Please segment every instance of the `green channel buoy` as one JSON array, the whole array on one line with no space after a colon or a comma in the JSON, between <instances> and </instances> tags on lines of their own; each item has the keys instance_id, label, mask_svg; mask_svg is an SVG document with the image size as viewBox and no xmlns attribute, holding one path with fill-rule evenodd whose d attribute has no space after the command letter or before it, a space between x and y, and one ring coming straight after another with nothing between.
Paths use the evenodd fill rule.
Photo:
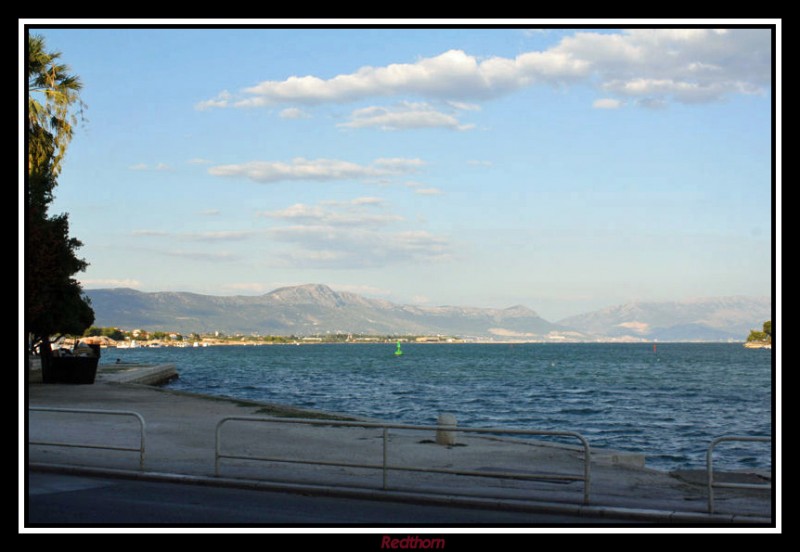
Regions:
<instances>
[{"instance_id":1,"label":"green channel buoy","mask_svg":"<svg viewBox=\"0 0 800 552\"><path fill-rule=\"evenodd\" d=\"M401 345L400 341L398 341L396 350L394 353L395 356L399 356L403 355L403 353L401 349Z\"/></svg>"}]
</instances>

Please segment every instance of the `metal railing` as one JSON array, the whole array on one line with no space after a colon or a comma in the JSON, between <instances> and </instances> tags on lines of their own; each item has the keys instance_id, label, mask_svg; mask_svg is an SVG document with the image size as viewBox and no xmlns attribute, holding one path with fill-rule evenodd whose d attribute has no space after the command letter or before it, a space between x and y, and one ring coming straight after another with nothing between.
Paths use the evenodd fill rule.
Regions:
<instances>
[{"instance_id":1,"label":"metal railing","mask_svg":"<svg viewBox=\"0 0 800 552\"><path fill-rule=\"evenodd\" d=\"M715 482L713 475L713 451L717 444L730 441L749 442L771 442L771 437L751 436L724 436L716 438L712 441L708 448L706 457L707 467L708 499L708 514L714 514L714 488L752 489L767 490L772 490L772 484L734 483Z\"/></svg>"},{"instance_id":2,"label":"metal railing","mask_svg":"<svg viewBox=\"0 0 800 552\"><path fill-rule=\"evenodd\" d=\"M127 447L111 445L91 444L83 444L59 442L47 441L28 441L29 445L51 446L81 448L103 449L135 452L139 452L139 469L143 470L144 465L145 443L145 422L143 418L139 413L130 411L62 408L38 407L30 407L28 411L47 412L52 412L105 415L118 416L129 416L135 418L139 423L140 432L139 447Z\"/></svg>"},{"instance_id":3,"label":"metal railing","mask_svg":"<svg viewBox=\"0 0 800 552\"><path fill-rule=\"evenodd\" d=\"M382 486L383 490L388 490L388 472L393 470L514 479L539 480L584 481L583 504L589 503L591 481L590 464L590 445L584 437L577 432L498 428L471 428L446 425L428 426L366 422L263 417L229 416L219 421L216 428L215 447L215 476L219 476L221 459L249 460L344 467L382 469L383 481ZM584 469L582 475L557 474L523 474L516 472L460 470L419 466L390 465L388 458L389 429L424 431L445 431L449 432L524 435L566 436L578 439L584 450ZM326 426L370 428L382 429L383 447L381 464L373 464L316 460L302 460L274 457L223 454L221 442L221 430L226 423L231 421L313 425Z\"/></svg>"}]
</instances>

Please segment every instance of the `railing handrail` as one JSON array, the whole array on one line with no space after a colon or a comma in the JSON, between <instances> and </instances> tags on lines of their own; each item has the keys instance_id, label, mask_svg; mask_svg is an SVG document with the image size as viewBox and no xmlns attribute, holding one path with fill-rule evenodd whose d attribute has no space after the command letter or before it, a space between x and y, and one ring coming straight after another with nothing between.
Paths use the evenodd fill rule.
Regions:
<instances>
[{"instance_id":1,"label":"railing handrail","mask_svg":"<svg viewBox=\"0 0 800 552\"><path fill-rule=\"evenodd\" d=\"M219 476L219 462L221 458L268 461L350 467L383 469L383 489L387 489L387 475L389 470L440 473L521 479L540 479L579 480L584 482L584 505L589 503L591 480L591 447L584 436L574 431L540 430L513 428L476 428L447 425L419 425L377 422L291 418L244 416L226 416L217 423L215 437L215 476ZM527 474L496 472L456 470L405 466L390 466L387 461L388 429L400 429L422 431L438 431L442 430L451 432L559 436L573 437L579 440L584 450L584 475L549 474ZM229 421L264 422L327 426L374 428L383 430L383 464L362 464L338 462L294 460L276 458L222 454L221 449L221 429Z\"/></svg>"},{"instance_id":2,"label":"railing handrail","mask_svg":"<svg viewBox=\"0 0 800 552\"><path fill-rule=\"evenodd\" d=\"M51 441L28 441L28 445L59 446L63 447L86 448L139 452L139 469L143 470L144 465L145 443L146 426L145 421L141 414L134 411L118 410L92 409L64 408L48 407L29 407L28 411L47 412L54 412L87 414L110 415L127 416L134 417L139 423L140 432L139 447L130 447L95 444L83 444L67 443Z\"/></svg>"},{"instance_id":3,"label":"railing handrail","mask_svg":"<svg viewBox=\"0 0 800 552\"><path fill-rule=\"evenodd\" d=\"M758 489L767 490L773 488L771 483L764 484L742 483L729 483L715 482L713 478L713 451L717 444L730 441L741 442L771 442L773 438L766 436L721 436L712 440L707 450L706 456L707 470L708 498L708 514L714 514L714 488Z\"/></svg>"}]
</instances>

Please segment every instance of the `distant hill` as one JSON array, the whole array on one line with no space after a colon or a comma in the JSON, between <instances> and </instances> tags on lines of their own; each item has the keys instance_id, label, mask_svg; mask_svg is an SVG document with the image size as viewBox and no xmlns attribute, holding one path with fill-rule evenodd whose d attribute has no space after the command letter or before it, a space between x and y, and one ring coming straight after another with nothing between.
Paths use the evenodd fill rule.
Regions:
<instances>
[{"instance_id":1,"label":"distant hill","mask_svg":"<svg viewBox=\"0 0 800 552\"><path fill-rule=\"evenodd\" d=\"M522 306L499 309L448 306L430 307L402 305L345 292L338 292L325 285L311 284L281 288L258 296L213 296L181 292L144 293L130 289L104 289L86 290L96 314L95 325L155 331L175 331L186 334L219 331L228 334L292 335L301 336L330 333L343 333L385 335L436 335L528 341L743 341L751 329L761 327L763 321L771 319L771 301L767 298L730 297L677 302L630 303L564 319L556 323L548 322L532 310Z\"/></svg>"},{"instance_id":2,"label":"distant hill","mask_svg":"<svg viewBox=\"0 0 800 552\"><path fill-rule=\"evenodd\" d=\"M760 327L765 320L772 318L770 298L738 297L707 298L669 302L637 302L620 305L560 320L559 324L593 336L618 340L702 341L724 341L728 340L743 341L751 329Z\"/></svg>"},{"instance_id":3,"label":"distant hill","mask_svg":"<svg viewBox=\"0 0 800 552\"><path fill-rule=\"evenodd\" d=\"M106 289L86 290L96 314L95 325L123 327L127 329L142 328L154 331L249 333L265 335L311 335L329 332L384 335L399 334L520 337L530 339L543 339L550 331L557 331L559 327L542 319L532 310L519 306L506 309L486 309L463 307L424 307L400 305L345 292L336 292L326 285L311 284L281 288L260 296L212 296L180 292L143 293L130 289Z\"/></svg>"}]
</instances>

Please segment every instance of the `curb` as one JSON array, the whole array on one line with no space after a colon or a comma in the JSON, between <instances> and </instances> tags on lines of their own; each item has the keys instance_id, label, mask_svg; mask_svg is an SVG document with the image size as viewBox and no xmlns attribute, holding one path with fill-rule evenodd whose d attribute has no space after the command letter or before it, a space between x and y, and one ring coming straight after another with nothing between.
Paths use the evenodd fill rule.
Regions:
<instances>
[{"instance_id":1,"label":"curb","mask_svg":"<svg viewBox=\"0 0 800 552\"><path fill-rule=\"evenodd\" d=\"M710 514L698 512L691 512L554 503L494 498L485 498L454 495L429 494L416 492L385 490L289 483L157 472L88 467L45 463L30 463L27 469L35 471L172 483L177 483L257 490L312 494L322 496L452 506L573 515L594 518L611 517L629 519L633 522L647 522L663 524L732 525L751 527L757 526L774 527L774 521L769 518L736 514Z\"/></svg>"}]
</instances>

